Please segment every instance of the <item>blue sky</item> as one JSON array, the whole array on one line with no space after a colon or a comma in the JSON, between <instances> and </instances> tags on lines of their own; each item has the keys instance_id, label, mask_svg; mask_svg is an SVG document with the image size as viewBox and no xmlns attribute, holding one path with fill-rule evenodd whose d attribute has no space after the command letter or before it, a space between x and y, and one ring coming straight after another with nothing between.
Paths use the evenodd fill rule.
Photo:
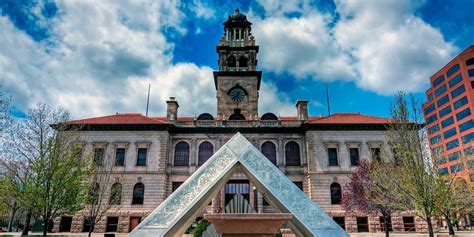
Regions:
<instances>
[{"instance_id":1,"label":"blue sky","mask_svg":"<svg viewBox=\"0 0 474 237\"><path fill-rule=\"evenodd\" d=\"M68 108L76 118L105 115L120 112L144 112L148 83L152 86L150 115L161 115L165 113L165 99L170 96L176 96L180 104L180 115L194 115L204 112L216 113L215 96L212 71L217 69L217 56L215 48L223 32L222 23L238 7L252 23L252 31L260 48L259 69L264 72L259 113L272 112L281 115L295 115L294 103L299 99L310 99L310 115L327 114L325 91L325 83L329 88L332 112L354 112L387 117L389 104L394 93L401 90L414 93L420 100L424 100L424 91L430 86L427 78L473 42L474 29L473 0L401 1L397 0L375 1L310 0L212 1L195 0L183 1L120 2L32 1L5 0L0 2L0 25L2 32L0 39L0 83L5 93L12 96L14 108L13 113L17 116L39 101Z\"/></svg>"}]
</instances>

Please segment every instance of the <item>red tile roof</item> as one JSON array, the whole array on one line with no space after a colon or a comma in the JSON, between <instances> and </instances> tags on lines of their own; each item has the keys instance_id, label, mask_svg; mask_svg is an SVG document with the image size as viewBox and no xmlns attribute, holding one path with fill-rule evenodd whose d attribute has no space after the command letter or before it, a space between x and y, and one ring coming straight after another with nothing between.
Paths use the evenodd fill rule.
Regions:
<instances>
[{"instance_id":1,"label":"red tile roof","mask_svg":"<svg viewBox=\"0 0 474 237\"><path fill-rule=\"evenodd\" d=\"M116 113L118 114L112 115L99 117L76 120L68 121L67 120L66 124L167 124L166 120L160 119L156 117L147 117L139 113L126 113L120 114Z\"/></svg>"},{"instance_id":2,"label":"red tile roof","mask_svg":"<svg viewBox=\"0 0 474 237\"><path fill-rule=\"evenodd\" d=\"M392 122L391 119L372 116L362 114L358 113L336 113L326 117L309 117L307 124L386 124Z\"/></svg>"}]
</instances>

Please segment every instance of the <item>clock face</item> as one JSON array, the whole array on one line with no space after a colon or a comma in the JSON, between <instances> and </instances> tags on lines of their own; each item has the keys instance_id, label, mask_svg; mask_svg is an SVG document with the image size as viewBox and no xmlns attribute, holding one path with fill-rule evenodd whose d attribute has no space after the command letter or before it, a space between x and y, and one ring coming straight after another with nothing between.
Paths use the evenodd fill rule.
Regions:
<instances>
[{"instance_id":1,"label":"clock face","mask_svg":"<svg viewBox=\"0 0 474 237\"><path fill-rule=\"evenodd\" d=\"M240 88L235 88L230 91L229 95L232 100L232 101L237 102L242 102L244 100L245 96L245 92Z\"/></svg>"}]
</instances>

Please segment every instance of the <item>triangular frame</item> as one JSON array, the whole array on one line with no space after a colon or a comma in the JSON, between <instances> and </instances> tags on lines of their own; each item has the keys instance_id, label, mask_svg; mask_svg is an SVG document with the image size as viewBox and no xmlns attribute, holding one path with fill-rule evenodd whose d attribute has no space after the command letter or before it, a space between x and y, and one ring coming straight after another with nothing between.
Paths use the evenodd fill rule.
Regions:
<instances>
[{"instance_id":1,"label":"triangular frame","mask_svg":"<svg viewBox=\"0 0 474 237\"><path fill-rule=\"evenodd\" d=\"M218 192L236 171L242 171L273 206L281 212L293 214L293 218L288 222L297 236L336 237L348 237L349 235L336 223L312 200L302 191L242 135L237 133L199 169L195 172L174 192L164 201L128 235L132 237L181 236Z\"/></svg>"}]
</instances>

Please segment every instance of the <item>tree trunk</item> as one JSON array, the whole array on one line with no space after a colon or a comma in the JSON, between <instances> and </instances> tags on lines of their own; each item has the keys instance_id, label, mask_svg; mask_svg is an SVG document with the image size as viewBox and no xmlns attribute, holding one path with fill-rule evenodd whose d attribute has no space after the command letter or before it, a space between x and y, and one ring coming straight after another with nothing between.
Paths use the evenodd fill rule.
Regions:
<instances>
[{"instance_id":1,"label":"tree trunk","mask_svg":"<svg viewBox=\"0 0 474 237\"><path fill-rule=\"evenodd\" d=\"M88 237L91 237L91 235L94 229L95 225L95 220L93 221L91 221L90 227L88 235Z\"/></svg>"},{"instance_id":2,"label":"tree trunk","mask_svg":"<svg viewBox=\"0 0 474 237\"><path fill-rule=\"evenodd\" d=\"M455 235L454 229L452 224L451 219L449 215L449 213L445 215L445 217L448 227L449 235Z\"/></svg>"},{"instance_id":3,"label":"tree trunk","mask_svg":"<svg viewBox=\"0 0 474 237\"><path fill-rule=\"evenodd\" d=\"M43 218L43 237L46 237L47 235L49 224L49 220L48 220L45 218Z\"/></svg>"},{"instance_id":4,"label":"tree trunk","mask_svg":"<svg viewBox=\"0 0 474 237\"><path fill-rule=\"evenodd\" d=\"M385 236L388 237L389 237L389 225L388 227L390 215L384 215L384 226Z\"/></svg>"},{"instance_id":5,"label":"tree trunk","mask_svg":"<svg viewBox=\"0 0 474 237\"><path fill-rule=\"evenodd\" d=\"M30 229L30 224L31 218L32 216L31 211L28 211L26 216L25 225L24 223L24 228L21 235L24 236L24 235L28 235L28 233Z\"/></svg>"},{"instance_id":6,"label":"tree trunk","mask_svg":"<svg viewBox=\"0 0 474 237\"><path fill-rule=\"evenodd\" d=\"M434 237L434 233L432 224L431 219L431 217L427 217L426 219L428 228L429 237Z\"/></svg>"},{"instance_id":7,"label":"tree trunk","mask_svg":"<svg viewBox=\"0 0 474 237\"><path fill-rule=\"evenodd\" d=\"M17 203L18 202L14 201L13 206L11 210L11 213L8 225L8 232L12 232L13 225L14 219L17 209Z\"/></svg>"}]
</instances>

